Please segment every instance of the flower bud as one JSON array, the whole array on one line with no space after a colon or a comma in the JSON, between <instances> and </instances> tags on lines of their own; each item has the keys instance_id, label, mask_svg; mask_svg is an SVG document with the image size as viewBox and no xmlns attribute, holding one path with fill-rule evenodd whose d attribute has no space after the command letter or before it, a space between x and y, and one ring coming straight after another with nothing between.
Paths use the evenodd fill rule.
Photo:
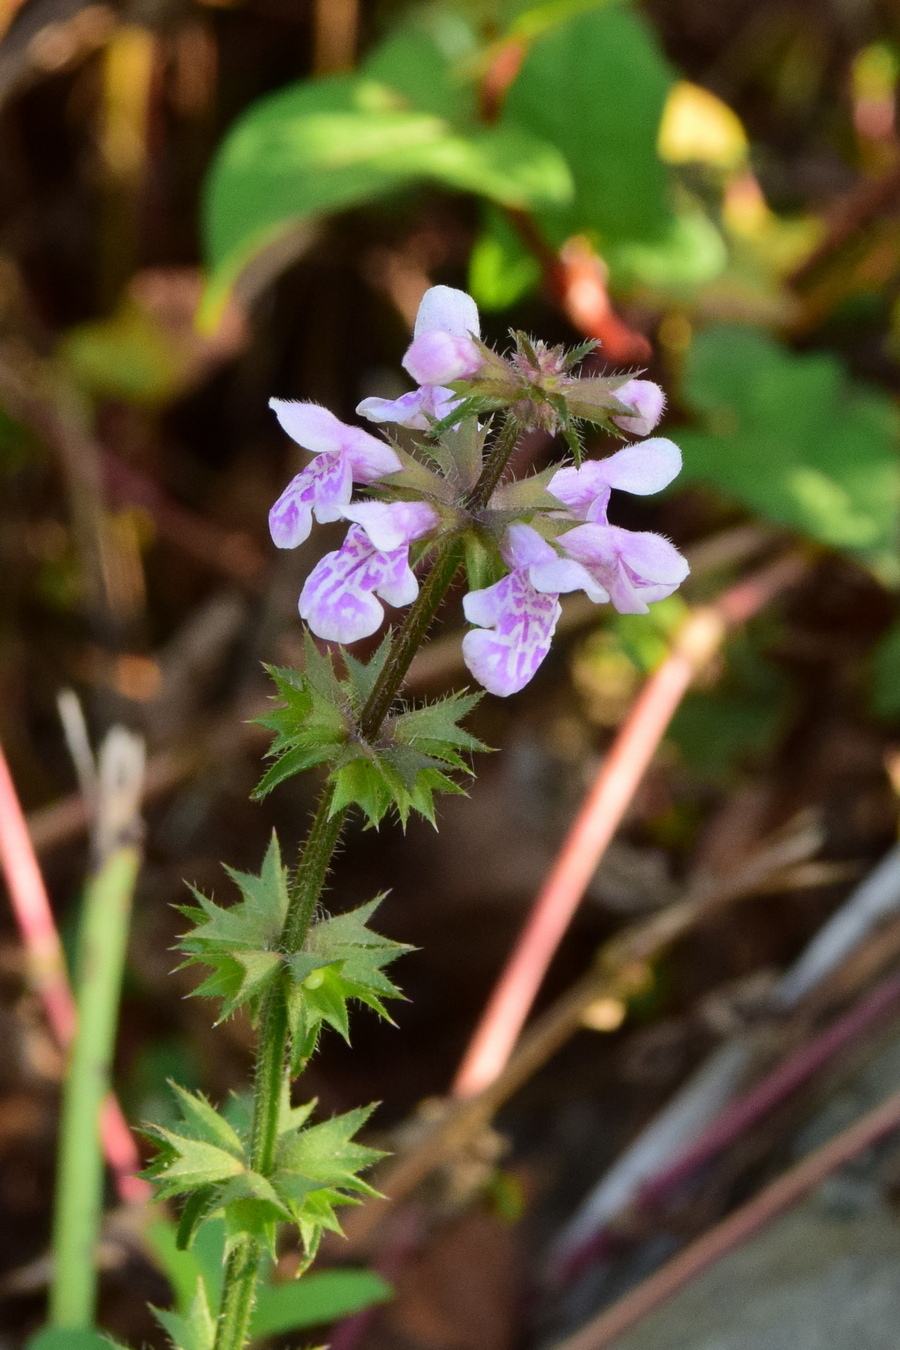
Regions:
<instances>
[{"instance_id":1,"label":"flower bud","mask_svg":"<svg viewBox=\"0 0 900 1350\"><path fill-rule=\"evenodd\" d=\"M615 391L615 399L633 409L634 416L613 415L612 419L622 430L639 437L647 436L655 427L661 418L665 405L665 397L661 388L652 381L633 379Z\"/></svg>"},{"instance_id":2,"label":"flower bud","mask_svg":"<svg viewBox=\"0 0 900 1350\"><path fill-rule=\"evenodd\" d=\"M483 364L481 353L469 336L459 336L437 329L430 329L420 333L414 339L401 363L411 376L421 385L446 385L454 380L471 378Z\"/></svg>"}]
</instances>

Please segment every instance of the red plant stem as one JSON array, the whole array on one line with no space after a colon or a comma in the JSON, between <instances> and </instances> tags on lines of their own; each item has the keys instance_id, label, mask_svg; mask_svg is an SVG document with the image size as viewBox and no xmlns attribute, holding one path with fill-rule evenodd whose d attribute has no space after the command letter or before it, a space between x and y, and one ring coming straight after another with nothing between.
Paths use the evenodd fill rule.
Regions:
<instances>
[{"instance_id":1,"label":"red plant stem","mask_svg":"<svg viewBox=\"0 0 900 1350\"><path fill-rule=\"evenodd\" d=\"M719 647L729 627L745 622L776 594L797 580L807 564L798 553L792 553L733 587L713 605L696 609L676 636L671 653L648 679L603 763L490 998L457 1073L451 1092L458 1098L470 1098L496 1079L509 1059L554 954L607 847L620 824L674 714L693 679Z\"/></svg>"},{"instance_id":2,"label":"red plant stem","mask_svg":"<svg viewBox=\"0 0 900 1350\"><path fill-rule=\"evenodd\" d=\"M551 1350L604 1350L714 1264L740 1246L798 1202L839 1168L900 1126L900 1092L896 1094L812 1153L668 1262L664 1266L573 1335L556 1344Z\"/></svg>"},{"instance_id":3,"label":"red plant stem","mask_svg":"<svg viewBox=\"0 0 900 1350\"><path fill-rule=\"evenodd\" d=\"M60 1048L66 1049L74 1037L77 1013L67 974L64 955L46 889L5 755L0 746L0 865L5 876L11 904L27 956L31 981L43 1004L51 1031ZM101 1123L104 1153L115 1176L119 1196L126 1201L144 1200L151 1194L149 1184L133 1174L141 1167L138 1150L117 1100L111 1093L104 1106Z\"/></svg>"}]
</instances>

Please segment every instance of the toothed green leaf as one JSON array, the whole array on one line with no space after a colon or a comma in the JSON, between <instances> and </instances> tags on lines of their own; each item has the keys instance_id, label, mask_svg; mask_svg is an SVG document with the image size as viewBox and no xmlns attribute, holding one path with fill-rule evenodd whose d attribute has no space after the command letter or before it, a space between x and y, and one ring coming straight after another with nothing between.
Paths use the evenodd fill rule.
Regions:
<instances>
[{"instance_id":1,"label":"toothed green leaf","mask_svg":"<svg viewBox=\"0 0 900 1350\"><path fill-rule=\"evenodd\" d=\"M198 1276L196 1290L186 1312L182 1314L151 1307L153 1315L169 1336L175 1350L212 1350L215 1340L216 1324L209 1307L205 1284L202 1276Z\"/></svg>"},{"instance_id":2,"label":"toothed green leaf","mask_svg":"<svg viewBox=\"0 0 900 1350\"><path fill-rule=\"evenodd\" d=\"M380 902L380 897L350 913L319 921L311 927L302 951L287 959L286 997L291 1038L292 1069L299 1073L315 1048L322 1025L327 1023L348 1040L348 1001L354 999L365 1004L386 1020L391 1021L383 999L402 998L401 992L383 972L384 967L410 948L406 945L381 936L367 927L367 922Z\"/></svg>"},{"instance_id":3,"label":"toothed green leaf","mask_svg":"<svg viewBox=\"0 0 900 1350\"><path fill-rule=\"evenodd\" d=\"M273 834L259 876L225 868L241 892L241 901L227 907L220 906L195 890L197 907L184 907L182 911L196 925L182 937L180 945L187 958L183 965L199 964L211 968L211 972L193 992L199 996L217 997L222 1000L220 1019L228 1016L243 1004L249 1004L251 1015L255 1017L262 997L279 975L283 961L278 945L288 907L287 873L282 864L277 837Z\"/></svg>"},{"instance_id":4,"label":"toothed green leaf","mask_svg":"<svg viewBox=\"0 0 900 1350\"><path fill-rule=\"evenodd\" d=\"M243 1171L245 1165L231 1153L207 1142L186 1137L158 1126L150 1126L147 1131L159 1144L159 1151L146 1171L146 1175L154 1182L159 1198L164 1199L183 1194L201 1187L227 1180Z\"/></svg>"}]
</instances>

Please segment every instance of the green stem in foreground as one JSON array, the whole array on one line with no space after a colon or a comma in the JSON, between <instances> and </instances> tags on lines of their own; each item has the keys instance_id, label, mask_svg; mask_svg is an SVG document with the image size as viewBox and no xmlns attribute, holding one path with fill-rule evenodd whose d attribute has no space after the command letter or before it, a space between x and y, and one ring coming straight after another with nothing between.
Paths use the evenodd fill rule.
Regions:
<instances>
[{"instance_id":1,"label":"green stem in foreground","mask_svg":"<svg viewBox=\"0 0 900 1350\"><path fill-rule=\"evenodd\" d=\"M58 1327L86 1329L93 1325L97 1282L94 1250L102 1212L103 1166L100 1139L100 1111L108 1091L132 896L141 859L137 849L129 846L116 849L87 886L79 938L78 1030L72 1049L63 1102L53 1232L53 1276L50 1293L50 1323Z\"/></svg>"},{"instance_id":2,"label":"green stem in foreground","mask_svg":"<svg viewBox=\"0 0 900 1350\"><path fill-rule=\"evenodd\" d=\"M463 561L463 541L455 535L443 543L404 622L394 638L388 657L360 716L360 731L367 740L375 738L399 691L411 663ZM251 1167L265 1175L274 1162L282 1084L287 1062L287 1021L283 998L276 990L267 999L261 1017L256 1064L251 1145ZM344 809L329 817L331 793L328 789L318 805L294 878L281 943L284 952L296 952L303 947L348 812ZM241 1350L247 1344L262 1251L260 1242L246 1235L234 1248L227 1262L214 1350ZM484 508L500 479L519 435L516 421L510 414L489 453L480 476L466 503L469 509Z\"/></svg>"}]
</instances>

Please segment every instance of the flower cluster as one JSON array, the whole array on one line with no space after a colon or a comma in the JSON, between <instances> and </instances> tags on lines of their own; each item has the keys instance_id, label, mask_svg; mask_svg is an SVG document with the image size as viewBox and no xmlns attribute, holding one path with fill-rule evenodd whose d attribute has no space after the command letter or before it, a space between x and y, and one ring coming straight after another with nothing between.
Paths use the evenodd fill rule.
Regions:
<instances>
[{"instance_id":1,"label":"flower cluster","mask_svg":"<svg viewBox=\"0 0 900 1350\"><path fill-rule=\"evenodd\" d=\"M657 534L626 530L609 522L607 513L612 489L644 495L662 490L680 472L681 456L676 444L662 437L629 444L604 460L581 460L577 426L586 421L621 435L647 437L661 417L665 398L656 384L635 377L579 377L571 371L586 349L570 354L515 334L516 350L505 359L481 342L477 309L470 295L438 285L424 296L403 364L419 388L395 400L366 398L356 411L373 422L388 422L428 434L421 459L339 420L317 404L270 400L282 428L313 457L280 496L269 514L270 531L277 547L294 548L308 537L314 520L351 522L344 543L314 566L300 594L299 611L317 637L348 644L374 634L384 620L384 604L403 607L415 600L419 584L409 560L412 545L423 553L439 539L459 534L476 543L498 580L468 592L462 605L473 628L462 641L465 661L476 680L491 692L505 697L525 687L548 652L560 611L559 594L582 590L596 603L611 602L620 613L647 613L648 604L670 595L688 575L688 564L669 541ZM483 431L475 418L496 409L507 409L521 427L538 426L565 434L576 455L576 464L497 488L482 509L468 505L479 472ZM371 489L372 497L353 501L353 484Z\"/></svg>"}]
</instances>

